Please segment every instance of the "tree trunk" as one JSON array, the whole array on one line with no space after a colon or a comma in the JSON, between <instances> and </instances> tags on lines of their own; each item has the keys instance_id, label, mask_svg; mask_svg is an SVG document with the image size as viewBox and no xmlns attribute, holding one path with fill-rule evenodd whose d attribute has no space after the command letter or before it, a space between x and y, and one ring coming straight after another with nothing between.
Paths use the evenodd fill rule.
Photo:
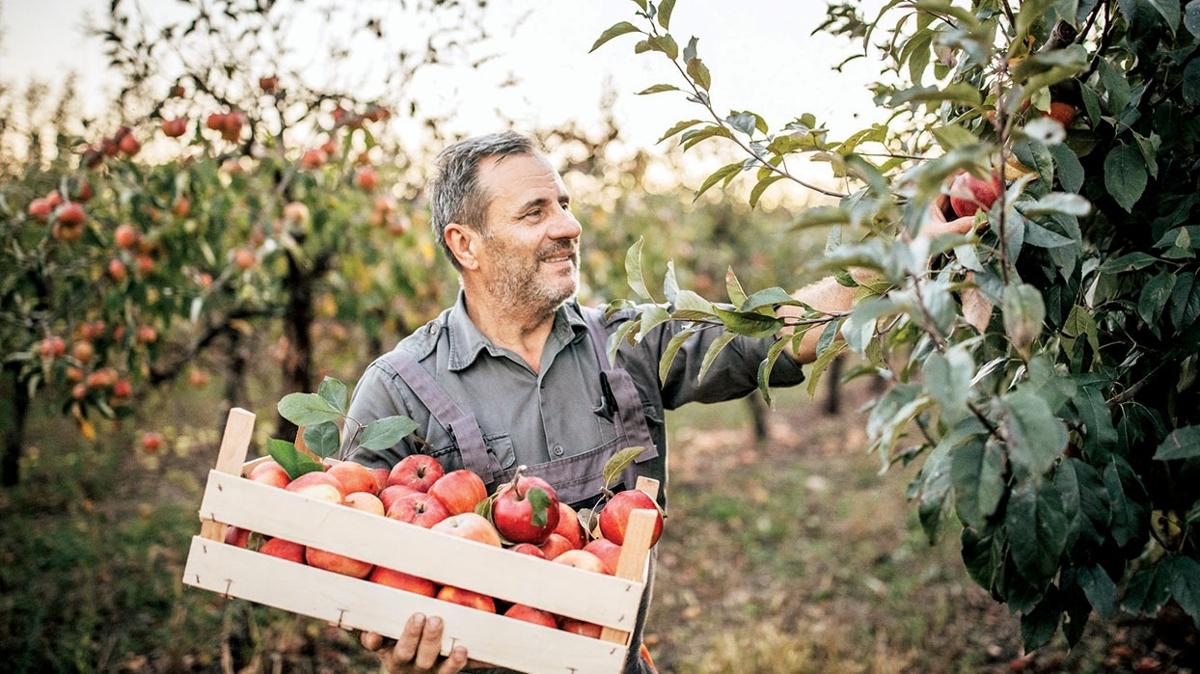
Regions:
<instances>
[{"instance_id":1,"label":"tree trunk","mask_svg":"<svg viewBox=\"0 0 1200 674\"><path fill-rule=\"evenodd\" d=\"M830 365L829 369L825 376L827 383L827 395L824 406L824 410L827 415L836 415L840 413L841 409L841 401L840 397L842 372L844 367L844 356L837 356Z\"/></svg>"},{"instance_id":2,"label":"tree trunk","mask_svg":"<svg viewBox=\"0 0 1200 674\"><path fill-rule=\"evenodd\" d=\"M314 319L312 276L301 267L294 257L289 254L287 287L289 291L284 318L284 334L287 340L288 348L283 364L283 389L285 393L314 391L312 368L312 348L311 329ZM294 438L298 427L280 416L277 423L276 438Z\"/></svg>"},{"instance_id":3,"label":"tree trunk","mask_svg":"<svg viewBox=\"0 0 1200 674\"><path fill-rule=\"evenodd\" d=\"M223 429L227 420L229 411L235 407L248 407L248 397L246 391L246 371L249 358L243 334L235 329L230 329L225 332L227 360L226 360L223 402L218 423L218 428Z\"/></svg>"},{"instance_id":4,"label":"tree trunk","mask_svg":"<svg viewBox=\"0 0 1200 674\"><path fill-rule=\"evenodd\" d=\"M19 483L19 463L24 445L24 433L30 402L27 389L19 380L17 371L10 368L12 392L11 398L12 402L11 426L5 429L4 446L4 453L0 463L0 483L5 487L13 487Z\"/></svg>"},{"instance_id":5,"label":"tree trunk","mask_svg":"<svg viewBox=\"0 0 1200 674\"><path fill-rule=\"evenodd\" d=\"M759 392L754 392L746 398L750 407L754 430L754 437L756 442L762 442L768 438L768 425L767 418L769 410L764 400Z\"/></svg>"}]
</instances>

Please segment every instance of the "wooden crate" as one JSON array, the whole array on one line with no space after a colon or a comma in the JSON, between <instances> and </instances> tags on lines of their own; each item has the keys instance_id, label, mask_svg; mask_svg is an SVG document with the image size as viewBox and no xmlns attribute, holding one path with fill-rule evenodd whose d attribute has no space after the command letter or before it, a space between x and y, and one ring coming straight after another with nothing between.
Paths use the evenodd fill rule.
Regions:
<instances>
[{"instance_id":1,"label":"wooden crate","mask_svg":"<svg viewBox=\"0 0 1200 674\"><path fill-rule=\"evenodd\" d=\"M648 554L655 516L647 511L634 511L615 576L596 574L315 499L242 478L260 459L245 463L255 415L236 408L230 414L220 448L216 470L210 471L200 511L201 534L193 538L182 581L187 585L328 621L345 628L375 632L392 637L400 635L409 616L416 612L439 616L444 620L443 656L458 643L466 646L471 659L534 674L618 674L622 671L648 570ZM602 637L595 639L457 605L266 555L223 543L227 525L318 548L428 579L440 585L451 585L603 626ZM658 482L644 479L637 487L656 497Z\"/></svg>"}]
</instances>

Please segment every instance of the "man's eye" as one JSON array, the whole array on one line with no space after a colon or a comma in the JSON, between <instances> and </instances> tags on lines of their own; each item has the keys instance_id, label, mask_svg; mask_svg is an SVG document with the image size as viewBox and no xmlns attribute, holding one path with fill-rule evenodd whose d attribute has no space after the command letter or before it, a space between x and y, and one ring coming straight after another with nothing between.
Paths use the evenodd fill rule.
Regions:
<instances>
[{"instance_id":1,"label":"man's eye","mask_svg":"<svg viewBox=\"0 0 1200 674\"><path fill-rule=\"evenodd\" d=\"M526 213L525 218L533 217L540 217L542 213L541 209L537 209Z\"/></svg>"}]
</instances>

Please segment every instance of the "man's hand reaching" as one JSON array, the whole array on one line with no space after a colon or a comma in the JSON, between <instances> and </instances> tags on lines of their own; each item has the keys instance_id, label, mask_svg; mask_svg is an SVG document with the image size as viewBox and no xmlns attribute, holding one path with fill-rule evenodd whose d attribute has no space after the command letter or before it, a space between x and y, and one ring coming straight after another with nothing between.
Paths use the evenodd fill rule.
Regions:
<instances>
[{"instance_id":1,"label":"man's hand reaching","mask_svg":"<svg viewBox=\"0 0 1200 674\"><path fill-rule=\"evenodd\" d=\"M363 647L378 654L388 674L414 674L418 673L455 674L469 665L478 666L483 664L469 661L466 647L455 646L448 657L440 658L440 651L443 633L443 621L437 616L426 618L423 614L414 614L408 621L401 636L394 644L388 643L379 634L368 632L361 633L360 641Z\"/></svg>"}]
</instances>

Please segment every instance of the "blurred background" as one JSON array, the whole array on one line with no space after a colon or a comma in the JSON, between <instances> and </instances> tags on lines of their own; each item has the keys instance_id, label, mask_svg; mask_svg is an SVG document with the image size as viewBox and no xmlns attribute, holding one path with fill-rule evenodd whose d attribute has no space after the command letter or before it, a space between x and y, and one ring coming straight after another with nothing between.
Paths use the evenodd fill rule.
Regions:
<instances>
[{"instance_id":1,"label":"blurred background","mask_svg":"<svg viewBox=\"0 0 1200 674\"><path fill-rule=\"evenodd\" d=\"M590 305L626 296L624 252L641 237L652 288L673 259L682 286L723 301L725 270L732 266L749 291L782 277L815 279L826 236L788 230L797 210L818 200L780 186L751 211L738 187L692 199L704 175L739 156L716 143L683 154L660 136L690 109L680 94L634 95L673 73L623 47L587 53L601 30L630 16L629 2L403 1L0 2L0 214L5 218L0 335L4 487L0 488L0 660L8 671L371 672L376 661L337 628L185 588L179 582L203 484L227 410L238 405L258 413L257 442L295 434L273 409L287 391L312 391L327 374L352 383L370 361L452 301L458 283L431 238L422 190L432 155L455 138L512 127L538 136L564 175L584 229L581 300ZM671 412L672 503L647 641L663 672L870 672L1125 671L1135 665L1145 624L1090 625L1084 643L1071 654L1058 642L1033 657L1021 657L1016 621L969 581L951 540L930 550L903 498L910 470L877 475L877 459L866 456L859 412L875 383L859 380L843 387L781 391L771 412L759 398ZM881 72L841 40L813 32L825 18L824 4L764 0L734 9L726 2L681 2L672 30L702 35L706 64L720 77L712 95L779 122L810 112L834 134L882 119L867 87ZM30 205L54 192L86 207L81 225L38 226ZM821 168L793 169L816 183L830 180Z\"/></svg>"}]
</instances>

